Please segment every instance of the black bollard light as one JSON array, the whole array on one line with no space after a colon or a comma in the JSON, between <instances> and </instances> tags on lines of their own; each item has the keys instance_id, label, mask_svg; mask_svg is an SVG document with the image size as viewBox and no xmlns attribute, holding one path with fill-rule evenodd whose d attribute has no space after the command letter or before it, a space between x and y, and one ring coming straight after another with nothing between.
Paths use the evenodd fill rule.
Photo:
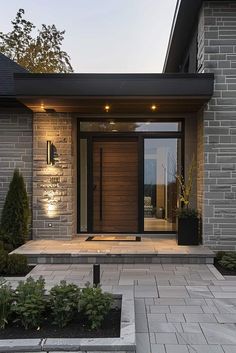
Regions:
<instances>
[{"instance_id":1,"label":"black bollard light","mask_svg":"<svg viewBox=\"0 0 236 353\"><path fill-rule=\"evenodd\" d=\"M95 264L94 266L93 264L93 284L94 286L98 286L100 283L100 266L99 264Z\"/></svg>"}]
</instances>

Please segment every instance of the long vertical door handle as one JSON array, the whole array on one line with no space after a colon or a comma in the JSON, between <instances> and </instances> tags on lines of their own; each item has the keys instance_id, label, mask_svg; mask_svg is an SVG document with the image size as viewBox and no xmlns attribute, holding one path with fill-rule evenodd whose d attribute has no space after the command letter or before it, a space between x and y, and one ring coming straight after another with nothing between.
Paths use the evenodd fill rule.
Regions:
<instances>
[{"instance_id":1,"label":"long vertical door handle","mask_svg":"<svg viewBox=\"0 0 236 353\"><path fill-rule=\"evenodd\" d=\"M103 217L103 150L104 149L100 148L100 221L102 221Z\"/></svg>"}]
</instances>

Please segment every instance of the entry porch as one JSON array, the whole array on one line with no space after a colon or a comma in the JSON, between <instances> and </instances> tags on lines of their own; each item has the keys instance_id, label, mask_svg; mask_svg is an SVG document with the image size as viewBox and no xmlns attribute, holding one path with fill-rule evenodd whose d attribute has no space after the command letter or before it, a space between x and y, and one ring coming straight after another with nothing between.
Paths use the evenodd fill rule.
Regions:
<instances>
[{"instance_id":1,"label":"entry porch","mask_svg":"<svg viewBox=\"0 0 236 353\"><path fill-rule=\"evenodd\" d=\"M28 242L14 251L14 253L25 254L28 258L29 263L34 264L68 264L79 263L83 264L104 263L118 263L122 264L149 263L204 264L212 264L215 256L213 251L203 245L195 246L178 246L174 236L144 236L140 235L140 241L135 241L135 236L122 237L120 241L115 235L107 235L102 238L107 240L97 240L87 241L89 235L72 238L72 240L33 240Z\"/></svg>"}]
</instances>

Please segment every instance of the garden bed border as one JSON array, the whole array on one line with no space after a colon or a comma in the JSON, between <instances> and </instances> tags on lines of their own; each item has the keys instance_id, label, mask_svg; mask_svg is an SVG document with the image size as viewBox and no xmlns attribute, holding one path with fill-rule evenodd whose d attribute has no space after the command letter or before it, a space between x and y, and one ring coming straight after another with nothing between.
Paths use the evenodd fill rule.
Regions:
<instances>
[{"instance_id":1,"label":"garden bed border","mask_svg":"<svg viewBox=\"0 0 236 353\"><path fill-rule=\"evenodd\" d=\"M0 340L0 351L5 353L10 352L20 353L53 352L100 352L114 352L118 353L118 351L123 353L128 352L136 352L135 325L135 320L134 299L133 288L127 288L123 290L118 288L108 291L116 298L122 298L121 303L121 324L120 337L106 338L55 338L33 339L12 339Z\"/></svg>"}]
</instances>

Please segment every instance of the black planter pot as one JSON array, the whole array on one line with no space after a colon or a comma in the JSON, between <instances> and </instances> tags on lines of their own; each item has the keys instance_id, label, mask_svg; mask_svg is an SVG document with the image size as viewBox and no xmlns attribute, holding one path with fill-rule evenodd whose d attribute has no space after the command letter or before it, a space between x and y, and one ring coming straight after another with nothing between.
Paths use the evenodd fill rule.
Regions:
<instances>
[{"instance_id":1,"label":"black planter pot","mask_svg":"<svg viewBox=\"0 0 236 353\"><path fill-rule=\"evenodd\" d=\"M190 218L178 218L177 221L177 241L178 245L198 245L199 243L199 220L200 219L191 217L193 218L188 217Z\"/></svg>"}]
</instances>

